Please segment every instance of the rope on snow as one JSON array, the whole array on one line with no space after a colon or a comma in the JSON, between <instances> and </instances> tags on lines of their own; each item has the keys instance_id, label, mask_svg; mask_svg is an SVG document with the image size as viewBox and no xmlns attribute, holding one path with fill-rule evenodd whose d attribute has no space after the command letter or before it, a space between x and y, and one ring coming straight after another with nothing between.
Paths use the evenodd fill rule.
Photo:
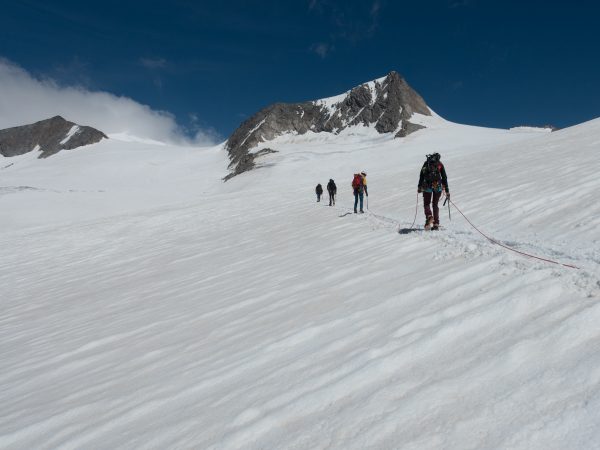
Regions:
<instances>
[{"instance_id":1,"label":"rope on snow","mask_svg":"<svg viewBox=\"0 0 600 450\"><path fill-rule=\"evenodd\" d=\"M492 243L504 248L508 250L527 257L573 269L581 269L577 266L563 263L534 255L515 249L504 244L495 239L488 236L476 227L466 216L451 199L446 196L446 200L456 208L457 210L472 227L485 238ZM414 220L411 226L408 230L413 230L414 224L415 224L418 212L419 194L417 192L417 197ZM391 220L378 215L370 211L369 212L370 214L378 218L388 221ZM338 217L342 217L352 213L348 213Z\"/></svg>"},{"instance_id":2,"label":"rope on snow","mask_svg":"<svg viewBox=\"0 0 600 450\"><path fill-rule=\"evenodd\" d=\"M577 269L581 268L574 265L566 264L556 261L544 258L520 251L510 247L488 236L478 229L465 215L456 205L453 201L448 198L447 199L457 210L473 228L489 241L508 250L512 251L521 255L540 260L546 262L570 268Z\"/></svg>"}]
</instances>

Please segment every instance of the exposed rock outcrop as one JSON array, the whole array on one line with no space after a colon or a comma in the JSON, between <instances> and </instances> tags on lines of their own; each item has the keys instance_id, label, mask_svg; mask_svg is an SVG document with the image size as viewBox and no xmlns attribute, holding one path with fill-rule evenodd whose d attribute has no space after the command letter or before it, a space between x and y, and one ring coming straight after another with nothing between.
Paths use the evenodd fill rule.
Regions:
<instances>
[{"instance_id":1,"label":"exposed rock outcrop","mask_svg":"<svg viewBox=\"0 0 600 450\"><path fill-rule=\"evenodd\" d=\"M425 126L419 124L415 124L410 122L406 120L403 120L402 123L401 129L396 133L395 137L405 137L412 133L421 129L425 128Z\"/></svg>"},{"instance_id":2,"label":"exposed rock outcrop","mask_svg":"<svg viewBox=\"0 0 600 450\"><path fill-rule=\"evenodd\" d=\"M338 133L346 128L354 126L372 126L380 133L395 133L395 137L403 137L423 127L408 120L416 113L429 116L431 112L422 97L412 89L397 72L392 71L385 77L360 85L341 95L325 99L291 104L277 103L263 109L241 124L228 139L226 146L229 153L231 174L226 179L253 168L256 155L251 155L250 150L260 144L287 133L303 134L309 131L320 132Z\"/></svg>"},{"instance_id":3,"label":"exposed rock outcrop","mask_svg":"<svg viewBox=\"0 0 600 450\"><path fill-rule=\"evenodd\" d=\"M260 150L253 153L248 153L241 158L240 158L233 171L224 178L224 182L235 176L246 171L250 170L256 166L255 159L263 155L271 153L277 153L277 151L269 148L265 148Z\"/></svg>"},{"instance_id":4,"label":"exposed rock outcrop","mask_svg":"<svg viewBox=\"0 0 600 450\"><path fill-rule=\"evenodd\" d=\"M51 118L27 125L9 128L0 131L0 154L6 157L21 155L38 149L41 153L38 158L44 158L52 155L62 150L69 150L99 142L102 139L107 139L106 135L100 131L88 126L81 126L66 120L59 115Z\"/></svg>"}]
</instances>

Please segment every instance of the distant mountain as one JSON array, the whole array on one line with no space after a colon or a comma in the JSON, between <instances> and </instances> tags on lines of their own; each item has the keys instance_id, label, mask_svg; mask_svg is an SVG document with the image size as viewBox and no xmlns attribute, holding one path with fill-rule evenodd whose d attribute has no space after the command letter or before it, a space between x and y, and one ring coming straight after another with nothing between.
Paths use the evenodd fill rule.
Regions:
<instances>
[{"instance_id":1,"label":"distant mountain","mask_svg":"<svg viewBox=\"0 0 600 450\"><path fill-rule=\"evenodd\" d=\"M6 157L21 155L36 150L41 152L38 158L44 158L52 155L62 150L69 150L98 142L102 139L107 139L106 135L100 131L88 126L82 126L66 120L60 115L31 124L0 130L0 154Z\"/></svg>"},{"instance_id":2,"label":"distant mountain","mask_svg":"<svg viewBox=\"0 0 600 450\"><path fill-rule=\"evenodd\" d=\"M356 126L372 126L380 133L393 133L397 137L404 137L424 126L409 122L414 113L430 116L431 112L422 97L396 72L392 71L385 77L362 84L341 95L324 99L299 103L276 103L261 110L240 125L229 138L226 143L230 161L229 168L231 172L228 178L251 169L254 165L254 159L262 153L276 151L271 149L265 149L252 154L250 150L263 142L268 141L287 133L303 134L309 131L318 132L338 133L346 128Z\"/></svg>"}]
</instances>

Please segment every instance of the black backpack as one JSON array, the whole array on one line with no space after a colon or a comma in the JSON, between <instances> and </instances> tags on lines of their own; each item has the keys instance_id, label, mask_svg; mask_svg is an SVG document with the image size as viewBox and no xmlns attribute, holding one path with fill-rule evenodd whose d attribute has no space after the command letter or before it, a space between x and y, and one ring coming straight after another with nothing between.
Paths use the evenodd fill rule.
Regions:
<instances>
[{"instance_id":1,"label":"black backpack","mask_svg":"<svg viewBox=\"0 0 600 450\"><path fill-rule=\"evenodd\" d=\"M441 185L442 181L441 168L441 164L439 161L439 156L435 154L431 155L427 155L427 159L424 166L424 177L423 177L426 187L432 188L436 188Z\"/></svg>"},{"instance_id":2,"label":"black backpack","mask_svg":"<svg viewBox=\"0 0 600 450\"><path fill-rule=\"evenodd\" d=\"M327 184L327 189L329 192L334 193L336 192L336 186L334 181L332 180L334 179L330 179L328 185Z\"/></svg>"}]
</instances>

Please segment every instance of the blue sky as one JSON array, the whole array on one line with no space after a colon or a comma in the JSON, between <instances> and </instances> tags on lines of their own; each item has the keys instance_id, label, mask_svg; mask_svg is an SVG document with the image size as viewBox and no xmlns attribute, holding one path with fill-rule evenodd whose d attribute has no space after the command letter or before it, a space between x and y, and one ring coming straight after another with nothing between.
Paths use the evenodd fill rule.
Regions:
<instances>
[{"instance_id":1,"label":"blue sky","mask_svg":"<svg viewBox=\"0 0 600 450\"><path fill-rule=\"evenodd\" d=\"M188 133L206 129L225 139L245 118L272 102L296 102L336 95L364 82L384 75L393 70L399 71L437 113L454 122L505 128L522 124L568 126L600 116L600 59L598 55L600 5L593 1L500 1L466 0L410 1L375 0L357 1L310 0L286 1L111 1L21 1L4 2L0 19L0 56L38 79L50 79L62 86L74 86L128 97L155 110L169 111Z\"/></svg>"}]
</instances>

